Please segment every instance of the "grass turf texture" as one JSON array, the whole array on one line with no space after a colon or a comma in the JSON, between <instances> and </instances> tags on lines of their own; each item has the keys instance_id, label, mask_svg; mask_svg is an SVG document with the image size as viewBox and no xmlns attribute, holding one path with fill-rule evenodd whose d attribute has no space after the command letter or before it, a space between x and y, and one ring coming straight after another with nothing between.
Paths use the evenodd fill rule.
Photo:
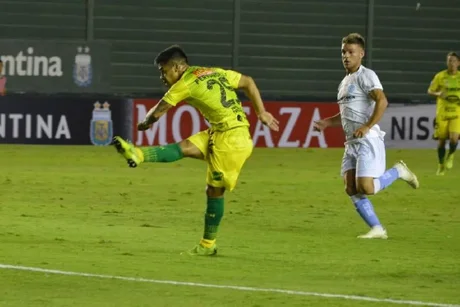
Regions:
<instances>
[{"instance_id":1,"label":"grass turf texture","mask_svg":"<svg viewBox=\"0 0 460 307\"><path fill-rule=\"evenodd\" d=\"M70 271L177 281L342 294L444 303L459 303L460 275L460 164L442 177L436 177L436 152L432 150L388 150L388 166L402 158L419 177L421 188L413 191L405 182L397 182L371 199L380 218L388 230L390 240L364 241L355 238L368 230L345 194L340 172L342 149L257 149L245 166L236 190L226 195L225 213L218 237L219 253L216 257L196 258L184 257L179 254L197 243L202 235L205 204L205 163L194 160L183 160L170 164L145 164L131 170L113 148L1 145L0 150L0 263ZM326 298L154 284L8 270L0 270L0 306L297 306L395 306L394 304L352 301L336 298Z\"/></svg>"}]
</instances>

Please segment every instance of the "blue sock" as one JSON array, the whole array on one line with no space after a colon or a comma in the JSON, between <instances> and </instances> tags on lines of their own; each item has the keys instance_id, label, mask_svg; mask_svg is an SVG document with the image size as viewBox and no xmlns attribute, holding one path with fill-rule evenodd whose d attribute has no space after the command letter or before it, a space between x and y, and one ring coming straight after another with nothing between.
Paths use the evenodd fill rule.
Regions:
<instances>
[{"instance_id":1,"label":"blue sock","mask_svg":"<svg viewBox=\"0 0 460 307\"><path fill-rule=\"evenodd\" d=\"M357 211L364 221L371 227L377 226L381 226L381 224L375 212L372 204L368 198L364 195L359 194L352 196L351 197L351 198L355 206Z\"/></svg>"},{"instance_id":2,"label":"blue sock","mask_svg":"<svg viewBox=\"0 0 460 307\"><path fill-rule=\"evenodd\" d=\"M400 177L397 169L394 167L389 169L383 174L383 175L378 178L374 178L374 194L384 189L389 186Z\"/></svg>"}]
</instances>

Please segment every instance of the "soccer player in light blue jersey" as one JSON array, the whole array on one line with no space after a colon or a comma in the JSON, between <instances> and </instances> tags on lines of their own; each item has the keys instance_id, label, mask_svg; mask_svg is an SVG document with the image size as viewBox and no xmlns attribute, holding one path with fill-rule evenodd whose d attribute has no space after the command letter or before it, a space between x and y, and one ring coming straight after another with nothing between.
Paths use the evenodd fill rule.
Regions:
<instances>
[{"instance_id":1,"label":"soccer player in light blue jersey","mask_svg":"<svg viewBox=\"0 0 460 307\"><path fill-rule=\"evenodd\" d=\"M342 39L342 60L346 73L338 89L338 103L341 111L337 115L315 122L315 128L320 131L332 126L342 126L346 136L345 151L342 161L341 175L344 179L347 193L354 204L358 213L371 229L368 233L357 237L367 239L387 239L387 232L380 222L367 195L373 195L386 188L398 179L405 180L412 188L419 188L419 183L415 174L401 161L397 162L393 167L385 171L386 163L386 157L384 141L385 132L381 130L378 124L384 113L388 104L382 85L377 75L374 71L363 66L362 61L365 51L365 42L363 37L356 33L352 33Z\"/></svg>"}]
</instances>

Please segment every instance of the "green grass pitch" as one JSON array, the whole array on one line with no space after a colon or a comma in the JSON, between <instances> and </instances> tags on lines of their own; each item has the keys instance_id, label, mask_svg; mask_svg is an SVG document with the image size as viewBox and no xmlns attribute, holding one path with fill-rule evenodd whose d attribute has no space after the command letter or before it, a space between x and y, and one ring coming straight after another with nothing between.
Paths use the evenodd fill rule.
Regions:
<instances>
[{"instance_id":1,"label":"green grass pitch","mask_svg":"<svg viewBox=\"0 0 460 307\"><path fill-rule=\"evenodd\" d=\"M205 202L205 165L202 161L184 160L170 164L144 164L132 170L111 147L21 146L1 145L0 153L0 264L4 264L89 273L197 283L268 288L442 303L460 304L460 161L443 177L436 177L436 152L432 150L388 150L388 166L402 158L418 176L421 184L420 190L413 190L404 182L397 182L371 199L390 236L389 240L363 241L355 238L367 230L345 193L342 180L339 175L342 149L257 149L245 166L235 191L226 195L226 210L218 238L219 252L217 257L199 258L184 257L179 253L196 245L202 233ZM219 289L96 278L4 269L0 269L0 306L324 306L396 306L387 302L371 302L267 292L250 292L224 288Z\"/></svg>"}]
</instances>

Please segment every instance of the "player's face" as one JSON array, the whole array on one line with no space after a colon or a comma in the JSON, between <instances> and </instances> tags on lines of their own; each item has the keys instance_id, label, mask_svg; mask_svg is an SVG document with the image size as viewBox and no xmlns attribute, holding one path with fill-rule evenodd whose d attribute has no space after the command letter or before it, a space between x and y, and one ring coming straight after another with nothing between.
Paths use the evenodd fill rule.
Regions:
<instances>
[{"instance_id":1,"label":"player's face","mask_svg":"<svg viewBox=\"0 0 460 307\"><path fill-rule=\"evenodd\" d=\"M349 72L353 72L357 70L361 64L362 59L364 56L364 51L359 44L342 44L342 60L344 68Z\"/></svg>"},{"instance_id":2,"label":"player's face","mask_svg":"<svg viewBox=\"0 0 460 307\"><path fill-rule=\"evenodd\" d=\"M456 71L458 68L460 64L460 62L456 56L448 56L447 59L447 67L449 71Z\"/></svg>"},{"instance_id":3,"label":"player's face","mask_svg":"<svg viewBox=\"0 0 460 307\"><path fill-rule=\"evenodd\" d=\"M160 78L166 86L170 87L171 86L177 82L180 78L181 77L180 68L178 64L174 62L168 62L168 63L160 65L158 67L160 71Z\"/></svg>"}]
</instances>

